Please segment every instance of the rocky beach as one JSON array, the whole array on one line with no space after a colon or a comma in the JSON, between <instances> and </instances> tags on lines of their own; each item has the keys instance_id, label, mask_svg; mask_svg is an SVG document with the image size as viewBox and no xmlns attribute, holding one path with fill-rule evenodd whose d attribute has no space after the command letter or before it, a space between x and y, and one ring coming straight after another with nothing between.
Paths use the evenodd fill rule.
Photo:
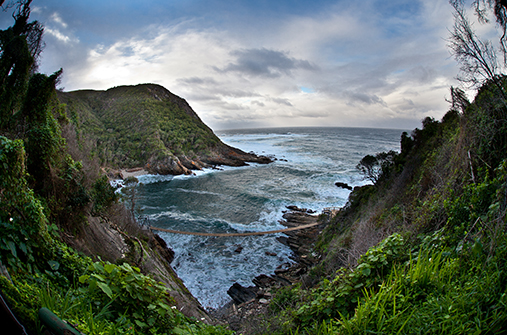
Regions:
<instances>
[{"instance_id":1,"label":"rocky beach","mask_svg":"<svg viewBox=\"0 0 507 335\"><path fill-rule=\"evenodd\" d=\"M280 223L288 228L297 227L319 222L316 226L304 229L286 232L277 238L279 242L289 247L293 251L292 262L281 263L272 275L261 274L253 279L254 286L245 287L235 282L227 292L233 300L220 308L209 311L212 317L216 318L221 323L228 324L231 329L245 334L252 330L252 321L267 313L270 302L277 288L301 283L305 286L308 270L319 261L320 256L313 251L313 247L326 222L327 215L317 215L313 210L309 210L295 206L288 206ZM269 256L276 257L276 253Z\"/></svg>"}]
</instances>

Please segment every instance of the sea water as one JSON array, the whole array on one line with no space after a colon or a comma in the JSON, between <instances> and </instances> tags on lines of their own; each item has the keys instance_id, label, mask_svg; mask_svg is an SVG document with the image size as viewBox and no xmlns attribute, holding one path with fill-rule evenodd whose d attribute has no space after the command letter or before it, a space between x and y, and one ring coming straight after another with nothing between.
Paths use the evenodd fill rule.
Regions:
<instances>
[{"instance_id":1,"label":"sea water","mask_svg":"<svg viewBox=\"0 0 507 335\"><path fill-rule=\"evenodd\" d=\"M220 131L215 132L222 141L244 151L273 157L273 163L265 165L253 164L243 167L223 167L219 170L210 169L199 171L193 176L143 176L139 178L140 182L138 203L144 215L152 226L182 231L197 232L228 233L276 230L286 228L279 223L288 204L321 212L325 207L342 207L346 202L350 191L335 186L335 182L342 182L354 186L367 184L355 167L365 155L392 150L399 151L399 143L402 130L354 128L269 128ZM244 286L251 286L253 278L261 274L272 274L281 263L291 262L291 250L275 239L282 234L240 237L210 237L183 235L159 232L159 234L175 252L173 267L191 293L207 308L217 308L231 300L226 291L236 282Z\"/></svg>"}]
</instances>

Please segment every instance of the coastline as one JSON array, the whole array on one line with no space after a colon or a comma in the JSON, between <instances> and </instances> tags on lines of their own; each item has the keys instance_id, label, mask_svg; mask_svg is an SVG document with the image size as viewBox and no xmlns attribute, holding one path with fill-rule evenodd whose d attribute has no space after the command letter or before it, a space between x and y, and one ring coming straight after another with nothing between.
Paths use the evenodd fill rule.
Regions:
<instances>
[{"instance_id":1,"label":"coastline","mask_svg":"<svg viewBox=\"0 0 507 335\"><path fill-rule=\"evenodd\" d=\"M288 232L277 238L278 242L290 247L293 253L292 264L286 263L280 264L273 274L268 275L262 274L255 277L252 281L255 286L244 287L235 282L227 293L233 300L217 309L207 310L210 315L224 324L228 324L231 329L239 333L248 334L254 325L250 320L261 320L268 311L270 302L276 291L281 287L294 285L301 282L306 286L311 286L311 280L308 274L309 270L320 261L320 256L312 249L323 229L328 223L329 215L322 216L311 211L293 206L287 206L288 211L284 215L280 223L287 227L295 227L315 222L320 224L308 229Z\"/></svg>"},{"instance_id":2,"label":"coastline","mask_svg":"<svg viewBox=\"0 0 507 335\"><path fill-rule=\"evenodd\" d=\"M148 175L149 173L148 171L143 168L133 168L129 169L120 169L119 173L123 180L124 179L131 177L138 177L144 175Z\"/></svg>"}]
</instances>

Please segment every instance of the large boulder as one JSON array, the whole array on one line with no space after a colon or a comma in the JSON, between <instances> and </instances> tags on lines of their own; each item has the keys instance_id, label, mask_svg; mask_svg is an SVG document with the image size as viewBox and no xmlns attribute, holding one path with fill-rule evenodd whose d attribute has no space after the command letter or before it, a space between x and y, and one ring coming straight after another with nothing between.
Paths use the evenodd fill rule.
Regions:
<instances>
[{"instance_id":1,"label":"large boulder","mask_svg":"<svg viewBox=\"0 0 507 335\"><path fill-rule=\"evenodd\" d=\"M238 305L249 301L256 298L259 289L257 287L253 286L249 287L245 287L236 282L231 286L227 292L227 293L233 300Z\"/></svg>"}]
</instances>

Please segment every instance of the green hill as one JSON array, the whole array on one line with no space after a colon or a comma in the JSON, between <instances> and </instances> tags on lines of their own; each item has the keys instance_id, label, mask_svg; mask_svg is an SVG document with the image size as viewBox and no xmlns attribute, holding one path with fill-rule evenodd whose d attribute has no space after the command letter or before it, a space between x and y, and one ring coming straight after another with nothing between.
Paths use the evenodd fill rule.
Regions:
<instances>
[{"instance_id":1,"label":"green hill","mask_svg":"<svg viewBox=\"0 0 507 335\"><path fill-rule=\"evenodd\" d=\"M204 124L185 100L173 94L163 87L153 84L143 84L134 86L120 86L103 91L85 90L70 92L59 92L58 96L61 102L66 103L66 111L78 134L78 140L91 142L92 152L99 157L101 165L116 168L144 167L149 172L163 174L188 174L190 169L196 169L217 165L226 165L239 166L248 162L269 163L269 158L259 157L228 146L221 142L211 129Z\"/></svg>"}]
</instances>

